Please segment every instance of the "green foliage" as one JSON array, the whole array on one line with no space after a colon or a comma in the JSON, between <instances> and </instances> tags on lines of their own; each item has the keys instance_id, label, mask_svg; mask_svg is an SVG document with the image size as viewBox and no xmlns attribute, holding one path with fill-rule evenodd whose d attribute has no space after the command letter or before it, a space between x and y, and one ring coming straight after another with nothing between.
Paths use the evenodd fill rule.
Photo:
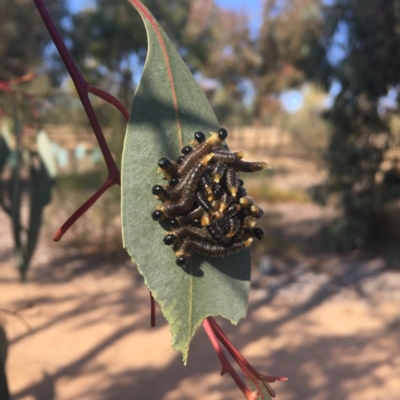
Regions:
<instances>
[{"instance_id":1,"label":"green foliage","mask_svg":"<svg viewBox=\"0 0 400 400\"><path fill-rule=\"evenodd\" d=\"M296 113L286 113L282 119L282 129L290 133L291 139L299 154L304 156L308 159L314 160L317 164L322 164L322 159L327 146L330 130L330 125L323 117L327 94L316 87L309 84L302 87L303 103L302 107Z\"/></svg>"},{"instance_id":2,"label":"green foliage","mask_svg":"<svg viewBox=\"0 0 400 400\"><path fill-rule=\"evenodd\" d=\"M115 81L118 85L117 94L124 104L128 105L133 95L133 82L135 70L132 64L132 56L136 55L140 63L143 63L146 53L146 34L139 15L131 6L127 0L97 0L94 8L83 10L73 16L72 21L73 28L70 32L70 38L72 42L71 52L85 76L90 80L97 83L102 82L102 88L109 87L111 91L115 90ZM148 0L143 3L153 10L156 18L169 28L169 33L178 48L183 48L185 39L185 29L189 15L191 0L174 0L162 2L155 0Z\"/></svg>"},{"instance_id":3,"label":"green foliage","mask_svg":"<svg viewBox=\"0 0 400 400\"><path fill-rule=\"evenodd\" d=\"M391 111L380 107L380 99L387 94L387 89L400 84L400 57L395 49L400 49L400 1L394 0L383 2L376 0L351 0L346 2L338 1L324 10L328 35L327 42L331 40L339 27L346 27L347 34L344 58L334 66L328 79L337 81L341 85L341 90L327 116L332 125L333 130L327 152L329 175L325 184L315 189L315 198L323 202L330 196L334 195L343 214L332 227L332 234L339 247L346 249L365 246L369 240L382 240L387 219L387 206L400 198L399 184L400 180L400 173L397 153L392 145L398 140L391 124Z\"/></svg>"},{"instance_id":4,"label":"green foliage","mask_svg":"<svg viewBox=\"0 0 400 400\"><path fill-rule=\"evenodd\" d=\"M322 0L293 0L287 1L269 0L265 2L264 9L263 21L258 42L258 50L262 60L256 72L254 79L256 91L256 98L255 111L257 116L264 119L270 115L274 115L279 107L276 96L286 89L298 86L315 75L317 66L320 72L326 72L326 51L320 39L324 29L324 22L322 12Z\"/></svg>"},{"instance_id":5,"label":"green foliage","mask_svg":"<svg viewBox=\"0 0 400 400\"><path fill-rule=\"evenodd\" d=\"M214 78L221 82L220 86L206 90L216 112L224 121L237 122L232 120L232 115L247 117L242 104L244 91L241 85L242 78L249 76L259 60L254 50L250 39L247 18L243 15L225 10L216 6L214 1L192 0L172 0L166 1L148 0L143 2L152 12L161 25L166 27L166 33L192 72L199 72L205 77ZM72 44L72 54L87 78L103 88L116 93L123 103L129 104L133 93L133 85L135 70L135 63L131 63L134 55L141 65L146 54L146 35L139 16L126 0L96 0L94 8L83 10L73 16L70 37Z\"/></svg>"},{"instance_id":6,"label":"green foliage","mask_svg":"<svg viewBox=\"0 0 400 400\"><path fill-rule=\"evenodd\" d=\"M48 49L47 45L51 42L46 28L41 21L40 17L36 10L34 2L30 1L0 0L0 59L2 60L0 64L0 81L7 81L14 78L19 77L31 71L41 63L46 50L48 55ZM61 21L67 14L64 0L50 0L46 4L57 25L59 25Z\"/></svg>"},{"instance_id":7,"label":"green foliage","mask_svg":"<svg viewBox=\"0 0 400 400\"><path fill-rule=\"evenodd\" d=\"M169 322L173 340L173 348L182 352L186 362L189 345L196 329L208 315L222 315L236 324L246 313L250 274L250 250L245 250L234 256L219 258L192 257L187 272L176 266L173 250L162 243L166 231L157 223L151 219L151 213L158 204L151 191L152 186L160 181L160 175L156 173L158 160L162 157L177 158L183 145L189 143L193 138L193 132L200 130L205 132L216 131L219 126L214 114L207 100L164 32L144 8L139 10L147 31L149 44L147 59L141 81L133 101L130 119L125 141L122 168L122 209L124 246L138 265L139 271L145 276L145 282L160 305L164 315Z\"/></svg>"},{"instance_id":8,"label":"green foliage","mask_svg":"<svg viewBox=\"0 0 400 400\"><path fill-rule=\"evenodd\" d=\"M22 280L25 280L27 270L36 247L42 221L43 208L51 201L51 193L56 172L55 162L47 135L44 131L39 132L36 139L37 152L29 151L22 146L22 132L16 110L15 112L14 131L15 146L12 145L11 136L4 118L1 122L2 134L0 142L0 166L4 166L0 169L0 174L5 171L3 167L8 163L11 171L7 192L4 187L0 187L0 204L6 213L10 216L12 223L16 259ZM29 220L25 229L21 217L21 211L24 192L24 177L27 172L30 186Z\"/></svg>"}]
</instances>

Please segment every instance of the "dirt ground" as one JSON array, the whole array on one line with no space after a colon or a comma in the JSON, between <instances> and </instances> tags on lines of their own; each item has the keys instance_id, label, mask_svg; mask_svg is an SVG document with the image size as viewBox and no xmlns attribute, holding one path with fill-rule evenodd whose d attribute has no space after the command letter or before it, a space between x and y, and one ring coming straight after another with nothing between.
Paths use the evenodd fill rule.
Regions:
<instances>
[{"instance_id":1,"label":"dirt ground","mask_svg":"<svg viewBox=\"0 0 400 400\"><path fill-rule=\"evenodd\" d=\"M200 400L235 400L244 398L229 376L219 376L220 364L203 330L199 330L192 343L187 366L183 366L180 354L171 350L169 329L158 308L156 328L150 328L149 317L149 295L131 262L125 259L107 259L85 256L52 242L46 228L42 234L38 250L35 255L27 284L20 285L13 259L9 220L0 212L0 308L17 311L32 328L28 329L17 319L7 315L6 330L10 344L7 372L13 400ZM400 400L400 272L385 270L381 257L366 258L358 254L340 256L321 251L306 252L307 243L317 240L320 226L329 223L330 213L310 203L286 203L266 206L271 232L290 244L284 252L263 253L258 247L247 318L234 327L220 320L230 339L257 369L267 374L288 376L288 381L273 384L279 400ZM295 162L296 168L282 182L274 178L277 185L292 186L301 181L294 172L305 173ZM47 220L54 217L50 208L46 213Z\"/></svg>"}]
</instances>

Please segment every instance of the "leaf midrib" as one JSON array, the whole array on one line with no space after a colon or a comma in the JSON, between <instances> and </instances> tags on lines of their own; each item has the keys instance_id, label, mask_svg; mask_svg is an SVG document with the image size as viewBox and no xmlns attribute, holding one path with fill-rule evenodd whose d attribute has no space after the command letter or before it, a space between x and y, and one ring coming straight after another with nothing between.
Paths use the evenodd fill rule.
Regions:
<instances>
[{"instance_id":1,"label":"leaf midrib","mask_svg":"<svg viewBox=\"0 0 400 400\"><path fill-rule=\"evenodd\" d=\"M181 149L183 146L183 142L181 129L181 125L179 115L179 109L177 97L170 63L166 45L157 24L152 15L151 16L143 6L140 1L136 0L128 0L140 10L144 17L152 26L156 34L160 44L163 54L164 60L166 64L167 74L169 82L171 89L171 94L173 102L175 112L178 140Z\"/></svg>"}]
</instances>

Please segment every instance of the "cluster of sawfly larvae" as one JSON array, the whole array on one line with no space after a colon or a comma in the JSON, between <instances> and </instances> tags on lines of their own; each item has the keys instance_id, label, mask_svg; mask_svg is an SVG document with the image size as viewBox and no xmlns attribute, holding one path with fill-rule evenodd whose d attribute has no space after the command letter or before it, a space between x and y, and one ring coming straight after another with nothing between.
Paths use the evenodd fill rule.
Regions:
<instances>
[{"instance_id":1,"label":"cluster of sawfly larvae","mask_svg":"<svg viewBox=\"0 0 400 400\"><path fill-rule=\"evenodd\" d=\"M260 171L268 166L263 162L247 162L242 160L243 152L230 152L224 143L229 133L222 127L217 133L212 133L207 139L203 132L196 132L191 146L186 146L181 150L182 154L175 162L162 157L158 162L159 169L168 181L168 185L156 185L152 187L152 192L162 203L152 214L152 218L156 221L163 219L168 220L171 229L164 238L164 244L173 245L177 266L185 266L189 258L195 253L208 256L220 257L226 255L236 253L248 247L256 236L260 241L264 235L262 229L256 227L256 219L261 218L263 211L247 193L242 180L238 178L238 172L251 172Z\"/></svg>"}]
</instances>

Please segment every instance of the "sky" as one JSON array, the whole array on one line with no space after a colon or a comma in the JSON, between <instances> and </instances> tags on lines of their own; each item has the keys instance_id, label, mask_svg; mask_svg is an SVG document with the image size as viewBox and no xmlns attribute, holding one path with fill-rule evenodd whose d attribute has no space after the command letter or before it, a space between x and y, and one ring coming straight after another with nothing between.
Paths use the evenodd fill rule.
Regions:
<instances>
[{"instance_id":1,"label":"sky","mask_svg":"<svg viewBox=\"0 0 400 400\"><path fill-rule=\"evenodd\" d=\"M222 8L234 11L238 11L247 14L249 18L250 24L250 28L252 36L256 36L259 29L261 25L262 19L262 6L263 0L250 0L246 1L240 0L215 0L215 3Z\"/></svg>"},{"instance_id":2,"label":"sky","mask_svg":"<svg viewBox=\"0 0 400 400\"><path fill-rule=\"evenodd\" d=\"M262 6L263 0L247 0L249 1L241 0L215 0L215 3L219 6L226 9L234 11L238 11L246 13L249 17L250 23L250 27L252 34L256 34L261 24ZM80 9L89 7L96 1L92 0L67 0L70 10L74 12L79 11Z\"/></svg>"}]
</instances>

